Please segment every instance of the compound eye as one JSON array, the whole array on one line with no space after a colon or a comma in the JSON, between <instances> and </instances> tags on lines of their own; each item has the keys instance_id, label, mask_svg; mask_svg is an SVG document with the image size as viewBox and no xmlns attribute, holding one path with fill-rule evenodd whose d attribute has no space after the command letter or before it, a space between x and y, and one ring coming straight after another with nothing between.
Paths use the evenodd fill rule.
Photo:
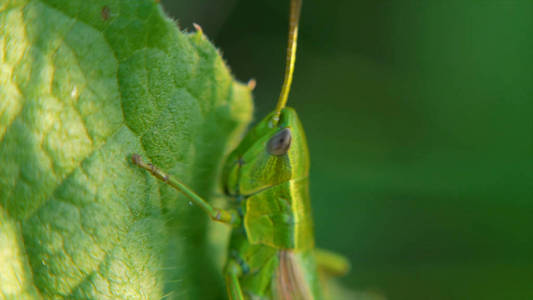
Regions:
<instances>
[{"instance_id":1,"label":"compound eye","mask_svg":"<svg viewBox=\"0 0 533 300\"><path fill-rule=\"evenodd\" d=\"M286 129L281 130L270 139L267 144L267 150L270 154L274 155L279 156L286 154L290 147L292 138L290 129L288 128L284 128Z\"/></svg>"}]
</instances>

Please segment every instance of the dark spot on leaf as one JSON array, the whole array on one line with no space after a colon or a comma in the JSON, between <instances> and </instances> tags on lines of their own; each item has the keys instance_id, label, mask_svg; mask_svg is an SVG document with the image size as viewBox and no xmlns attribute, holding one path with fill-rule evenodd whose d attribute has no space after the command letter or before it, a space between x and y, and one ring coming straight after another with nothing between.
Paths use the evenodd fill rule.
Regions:
<instances>
[{"instance_id":1,"label":"dark spot on leaf","mask_svg":"<svg viewBox=\"0 0 533 300\"><path fill-rule=\"evenodd\" d=\"M110 10L108 6L103 6L101 11L101 15L103 20L106 21L110 18Z\"/></svg>"}]
</instances>

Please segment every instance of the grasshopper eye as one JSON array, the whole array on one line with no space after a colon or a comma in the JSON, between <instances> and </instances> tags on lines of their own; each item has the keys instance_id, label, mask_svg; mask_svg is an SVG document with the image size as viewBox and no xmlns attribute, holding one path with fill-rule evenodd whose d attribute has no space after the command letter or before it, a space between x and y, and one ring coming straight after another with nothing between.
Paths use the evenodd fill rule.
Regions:
<instances>
[{"instance_id":1,"label":"grasshopper eye","mask_svg":"<svg viewBox=\"0 0 533 300\"><path fill-rule=\"evenodd\" d=\"M285 128L276 134L268 141L267 146L267 150L270 154L278 156L284 155L288 150L290 147L292 138L290 129L289 128Z\"/></svg>"}]
</instances>

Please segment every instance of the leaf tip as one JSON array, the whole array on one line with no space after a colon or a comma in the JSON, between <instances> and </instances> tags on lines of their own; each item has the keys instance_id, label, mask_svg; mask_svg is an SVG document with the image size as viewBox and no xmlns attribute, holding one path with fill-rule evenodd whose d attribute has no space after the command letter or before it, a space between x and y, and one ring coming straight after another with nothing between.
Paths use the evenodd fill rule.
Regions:
<instances>
[{"instance_id":1,"label":"leaf tip","mask_svg":"<svg viewBox=\"0 0 533 300\"><path fill-rule=\"evenodd\" d=\"M197 32L198 33L201 35L203 35L203 30L201 26L196 23L193 23L193 26Z\"/></svg>"},{"instance_id":2,"label":"leaf tip","mask_svg":"<svg viewBox=\"0 0 533 300\"><path fill-rule=\"evenodd\" d=\"M255 89L256 85L257 84L255 79L253 78L249 80L247 84L248 87L250 91L253 91Z\"/></svg>"}]
</instances>

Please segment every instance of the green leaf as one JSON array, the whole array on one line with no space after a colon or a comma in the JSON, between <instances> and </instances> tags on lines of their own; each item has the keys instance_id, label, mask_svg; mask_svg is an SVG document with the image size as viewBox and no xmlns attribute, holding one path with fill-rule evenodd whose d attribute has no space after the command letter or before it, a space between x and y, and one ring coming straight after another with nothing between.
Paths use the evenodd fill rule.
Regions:
<instances>
[{"instance_id":1,"label":"green leaf","mask_svg":"<svg viewBox=\"0 0 533 300\"><path fill-rule=\"evenodd\" d=\"M33 284L31 272L27 259L25 255L19 229L16 225L7 215L4 210L0 206L0 264L1 268L0 277L0 299L17 299L32 298L37 296L36 288Z\"/></svg>"},{"instance_id":2,"label":"green leaf","mask_svg":"<svg viewBox=\"0 0 533 300\"><path fill-rule=\"evenodd\" d=\"M233 79L218 52L201 32L183 33L167 18L159 5L150 1L14 1L0 0L0 299L23 298L146 299L173 298L208 299L220 296L222 285L219 266L211 250L221 248L208 240L206 216L184 198L129 162L132 153L137 153L185 182L201 195L209 199L214 194L222 160L240 136L252 117L251 90Z\"/></svg>"}]
</instances>

